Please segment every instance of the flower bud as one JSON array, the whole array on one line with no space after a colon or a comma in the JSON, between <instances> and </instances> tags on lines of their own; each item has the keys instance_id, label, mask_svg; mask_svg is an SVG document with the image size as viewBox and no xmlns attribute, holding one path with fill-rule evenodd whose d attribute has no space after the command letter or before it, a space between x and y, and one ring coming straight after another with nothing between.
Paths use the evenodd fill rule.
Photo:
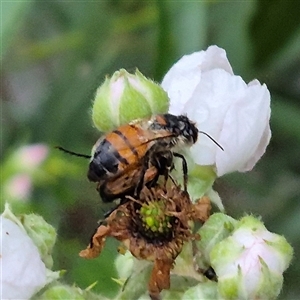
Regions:
<instances>
[{"instance_id":1,"label":"flower bud","mask_svg":"<svg viewBox=\"0 0 300 300\"><path fill-rule=\"evenodd\" d=\"M164 113L168 111L169 100L166 92L159 85L143 76L138 70L133 74L128 73L126 70L122 69L119 71L115 72L111 78L107 77L104 83L97 90L92 110L92 117L95 127L100 131L105 132L138 118L142 118L150 116L157 113Z\"/></svg>"},{"instance_id":2,"label":"flower bud","mask_svg":"<svg viewBox=\"0 0 300 300\"><path fill-rule=\"evenodd\" d=\"M231 235L214 246L210 253L210 257L211 265L215 271L218 277L218 290L221 297L227 299L273 299L277 297L280 292L283 281L282 273L286 270L293 256L293 249L282 236L269 232L265 227L262 222L252 216L246 216L239 221Z\"/></svg>"},{"instance_id":3,"label":"flower bud","mask_svg":"<svg viewBox=\"0 0 300 300\"><path fill-rule=\"evenodd\" d=\"M38 180L43 177L41 176L42 172L40 166L46 159L48 155L49 150L47 146L43 144L33 144L29 145L26 145L19 148L11 153L4 162L1 169L3 176L3 195L6 201L29 201L35 180Z\"/></svg>"},{"instance_id":4,"label":"flower bud","mask_svg":"<svg viewBox=\"0 0 300 300\"><path fill-rule=\"evenodd\" d=\"M84 296L84 291L75 286L70 286L59 284L48 288L39 298L41 300L63 299L67 299L82 300L89 299Z\"/></svg>"},{"instance_id":5,"label":"flower bud","mask_svg":"<svg viewBox=\"0 0 300 300\"><path fill-rule=\"evenodd\" d=\"M20 148L15 154L15 159L18 164L22 167L27 170L30 170L38 168L43 161L47 158L49 150L47 146L43 144L33 144L31 145L27 145Z\"/></svg>"},{"instance_id":6,"label":"flower bud","mask_svg":"<svg viewBox=\"0 0 300 300\"><path fill-rule=\"evenodd\" d=\"M8 201L12 199L13 200L20 200L24 201L28 200L31 194L32 190L32 180L30 175L25 173L26 174L18 173L7 180L3 186L3 192L5 196L5 197Z\"/></svg>"},{"instance_id":7,"label":"flower bud","mask_svg":"<svg viewBox=\"0 0 300 300\"><path fill-rule=\"evenodd\" d=\"M25 145L19 148L15 151L6 159L4 169L5 169L4 176L8 177L13 174L18 173L24 173L32 175L38 170L41 164L45 161L48 156L49 150L47 145L41 144L31 144L29 145Z\"/></svg>"},{"instance_id":8,"label":"flower bud","mask_svg":"<svg viewBox=\"0 0 300 300\"><path fill-rule=\"evenodd\" d=\"M33 241L36 246L37 246L40 253L41 257L47 268L51 268L53 266L52 251L54 245L56 240L56 233L54 228L44 220L41 216L32 214L22 216L21 221L25 229L29 236Z\"/></svg>"},{"instance_id":9,"label":"flower bud","mask_svg":"<svg viewBox=\"0 0 300 300\"><path fill-rule=\"evenodd\" d=\"M183 295L181 299L183 300L198 299L218 299L217 287L217 283L215 282L206 282L204 283L200 283L195 286L188 288L186 292Z\"/></svg>"},{"instance_id":10,"label":"flower bud","mask_svg":"<svg viewBox=\"0 0 300 300\"><path fill-rule=\"evenodd\" d=\"M127 279L131 274L133 270L134 260L135 260L134 256L129 252L131 251L126 251L124 255L118 255L115 261L115 266L118 273L120 279Z\"/></svg>"},{"instance_id":11,"label":"flower bud","mask_svg":"<svg viewBox=\"0 0 300 300\"><path fill-rule=\"evenodd\" d=\"M229 236L234 229L237 222L236 220L225 214L221 213L214 213L203 225L198 232L201 237L200 241L197 241L197 247L201 256L196 258L197 263L199 267L205 270L210 266L210 253L214 246Z\"/></svg>"}]
</instances>

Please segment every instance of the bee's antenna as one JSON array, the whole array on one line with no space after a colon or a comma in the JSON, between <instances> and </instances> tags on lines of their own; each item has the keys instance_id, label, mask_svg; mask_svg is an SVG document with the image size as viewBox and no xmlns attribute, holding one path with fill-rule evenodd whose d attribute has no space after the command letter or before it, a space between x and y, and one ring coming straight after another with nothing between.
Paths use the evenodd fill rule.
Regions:
<instances>
[{"instance_id":1,"label":"bee's antenna","mask_svg":"<svg viewBox=\"0 0 300 300\"><path fill-rule=\"evenodd\" d=\"M208 134L207 133L202 131L199 131L197 132L201 133L205 135L211 140L223 151L224 151L224 148L214 139Z\"/></svg>"},{"instance_id":2,"label":"bee's antenna","mask_svg":"<svg viewBox=\"0 0 300 300\"><path fill-rule=\"evenodd\" d=\"M55 148L60 150L71 155L72 155L76 156L90 159L92 157L89 155L82 154L67 150L62 147L58 146L55 147Z\"/></svg>"}]
</instances>

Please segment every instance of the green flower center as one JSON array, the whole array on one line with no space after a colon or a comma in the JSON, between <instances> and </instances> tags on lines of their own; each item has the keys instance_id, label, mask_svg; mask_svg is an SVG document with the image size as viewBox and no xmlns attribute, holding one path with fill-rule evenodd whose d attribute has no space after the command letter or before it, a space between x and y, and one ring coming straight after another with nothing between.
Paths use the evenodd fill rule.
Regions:
<instances>
[{"instance_id":1,"label":"green flower center","mask_svg":"<svg viewBox=\"0 0 300 300\"><path fill-rule=\"evenodd\" d=\"M161 200L153 202L146 203L143 204L138 212L140 216L140 231L146 238L153 239L157 238L162 239L168 239L172 230L172 225L174 217L166 215L166 206L165 201Z\"/></svg>"}]
</instances>

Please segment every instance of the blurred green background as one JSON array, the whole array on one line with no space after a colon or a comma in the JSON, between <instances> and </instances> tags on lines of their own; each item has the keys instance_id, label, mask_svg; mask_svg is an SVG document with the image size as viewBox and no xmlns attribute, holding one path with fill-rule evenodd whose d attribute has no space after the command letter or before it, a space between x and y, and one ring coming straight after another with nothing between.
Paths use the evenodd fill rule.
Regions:
<instances>
[{"instance_id":1,"label":"blurred green background","mask_svg":"<svg viewBox=\"0 0 300 300\"><path fill-rule=\"evenodd\" d=\"M230 215L240 218L245 212L261 215L269 230L284 235L295 249L295 257L292 264L285 274L285 283L280 299L298 299L300 292L300 175L300 1L189 1L111 1L96 2L36 1L2 2L1 113L2 128L1 137L2 198L11 198L15 211L39 213L59 231L54 256L55 264L54 269L67 269L64 282L75 283L83 289L98 280L95 291L111 297L116 292L117 284L110 279L116 276L111 257L116 251L114 241L109 241L103 254L97 259L88 262L78 257L78 252L86 246L93 231L104 210L95 189L95 185L88 182L86 176L88 161L61 153L52 147L59 145L77 152L89 154L91 149L99 134L92 124L90 113L93 96L106 75L122 67L132 72L137 67L148 77L159 81L175 61L185 54L204 49L213 44L225 48L234 71L248 81L256 78L268 85L272 98L272 110L271 125L273 136L266 154L253 171L245 174L231 174L218 180L216 186ZM47 157L34 171L30 171L30 193L22 196L11 195L7 187L11 178L24 171L22 159L17 160L16 155L23 145L41 143L49 146Z\"/></svg>"}]
</instances>

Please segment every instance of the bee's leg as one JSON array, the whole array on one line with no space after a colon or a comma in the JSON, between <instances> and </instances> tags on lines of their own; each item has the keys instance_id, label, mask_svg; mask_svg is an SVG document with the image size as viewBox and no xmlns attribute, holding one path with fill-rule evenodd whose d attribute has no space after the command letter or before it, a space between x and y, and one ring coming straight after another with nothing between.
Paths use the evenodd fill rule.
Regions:
<instances>
[{"instance_id":1,"label":"bee's leg","mask_svg":"<svg viewBox=\"0 0 300 300\"><path fill-rule=\"evenodd\" d=\"M167 168L164 173L164 188L166 188L167 182L168 179L170 175L169 176L169 171Z\"/></svg>"},{"instance_id":2,"label":"bee's leg","mask_svg":"<svg viewBox=\"0 0 300 300\"><path fill-rule=\"evenodd\" d=\"M150 157L149 161L149 165L153 166L157 169L158 173L155 183L157 182L158 178L160 175L164 176L164 187L166 187L167 181L170 175L171 170L174 168L173 161L173 155L171 151L166 151L157 153L153 151L154 154Z\"/></svg>"},{"instance_id":3,"label":"bee's leg","mask_svg":"<svg viewBox=\"0 0 300 300\"><path fill-rule=\"evenodd\" d=\"M176 186L179 184L177 184L175 179L169 174L168 173L168 178L170 178L174 185ZM166 186L166 181L165 184Z\"/></svg>"},{"instance_id":4,"label":"bee's leg","mask_svg":"<svg viewBox=\"0 0 300 300\"><path fill-rule=\"evenodd\" d=\"M166 187L168 178L170 177L174 184L176 185L174 180L170 173L174 168L173 159L173 153L170 151L169 151L162 155L160 160L163 160L163 163L161 167L162 169L161 171L164 176L164 187Z\"/></svg>"},{"instance_id":5,"label":"bee's leg","mask_svg":"<svg viewBox=\"0 0 300 300\"><path fill-rule=\"evenodd\" d=\"M144 177L146 172L149 167L150 153L148 149L144 157L143 165L142 163L142 168L139 179L138 181L134 192L134 196L139 196L142 189L143 189L144 185Z\"/></svg>"},{"instance_id":6,"label":"bee's leg","mask_svg":"<svg viewBox=\"0 0 300 300\"><path fill-rule=\"evenodd\" d=\"M184 191L187 192L188 173L188 169L186 160L184 156L183 155L176 152L173 152L173 155L176 157L178 157L182 159L182 165L183 175L183 179Z\"/></svg>"}]
</instances>

